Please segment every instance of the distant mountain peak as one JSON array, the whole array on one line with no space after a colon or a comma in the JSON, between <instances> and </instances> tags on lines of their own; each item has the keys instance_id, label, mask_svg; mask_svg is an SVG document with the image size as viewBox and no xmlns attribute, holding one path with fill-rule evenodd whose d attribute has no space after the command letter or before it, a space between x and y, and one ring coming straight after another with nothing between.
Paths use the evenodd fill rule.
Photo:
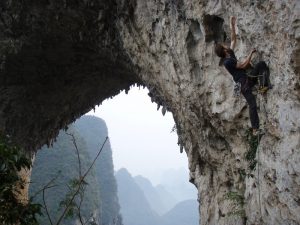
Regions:
<instances>
[{"instance_id":1,"label":"distant mountain peak","mask_svg":"<svg viewBox=\"0 0 300 225\"><path fill-rule=\"evenodd\" d=\"M132 177L132 176L126 168L121 168L116 172L116 176L117 174L120 175L126 175L130 177Z\"/></svg>"}]
</instances>

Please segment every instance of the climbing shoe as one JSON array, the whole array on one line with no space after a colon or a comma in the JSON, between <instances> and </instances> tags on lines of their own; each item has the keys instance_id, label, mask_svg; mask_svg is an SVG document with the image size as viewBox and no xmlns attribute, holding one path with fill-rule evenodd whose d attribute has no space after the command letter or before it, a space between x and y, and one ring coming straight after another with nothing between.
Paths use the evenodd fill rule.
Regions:
<instances>
[{"instance_id":1,"label":"climbing shoe","mask_svg":"<svg viewBox=\"0 0 300 225\"><path fill-rule=\"evenodd\" d=\"M269 87L267 86L260 86L258 90L259 93L261 94L265 94L269 89Z\"/></svg>"}]
</instances>

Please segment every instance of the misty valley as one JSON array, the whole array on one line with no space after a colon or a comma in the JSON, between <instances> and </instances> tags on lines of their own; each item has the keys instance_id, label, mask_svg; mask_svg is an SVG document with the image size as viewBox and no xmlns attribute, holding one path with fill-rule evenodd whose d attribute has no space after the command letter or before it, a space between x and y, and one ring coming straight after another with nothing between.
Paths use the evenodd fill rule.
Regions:
<instances>
[{"instance_id":1,"label":"misty valley","mask_svg":"<svg viewBox=\"0 0 300 225\"><path fill-rule=\"evenodd\" d=\"M133 176L128 169L122 168L116 171L114 169L112 150L110 141L108 137L108 130L104 120L94 116L83 116L65 130L61 130L57 139L51 147L44 146L37 154L33 166L29 193L32 201L41 205L42 213L38 218L39 224L46 225L57 224L57 220L66 225L123 225L199 225L199 214L196 188L188 182L188 170L184 169L162 171L161 181L155 185L144 175Z\"/></svg>"}]
</instances>

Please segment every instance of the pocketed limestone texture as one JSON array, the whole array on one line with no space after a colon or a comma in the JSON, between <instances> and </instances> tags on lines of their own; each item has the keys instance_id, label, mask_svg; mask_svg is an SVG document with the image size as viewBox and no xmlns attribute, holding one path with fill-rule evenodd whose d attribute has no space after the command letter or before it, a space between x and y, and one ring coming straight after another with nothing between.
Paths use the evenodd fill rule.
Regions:
<instances>
[{"instance_id":1,"label":"pocketed limestone texture","mask_svg":"<svg viewBox=\"0 0 300 225\"><path fill-rule=\"evenodd\" d=\"M0 130L11 135L15 141L30 150L53 139L57 134L58 130L103 101L136 83L147 86L150 91L150 97L161 107L163 113L167 110L173 112L180 143L189 157L190 180L198 187L201 217L201 224L218 225L264 224L269 225L300 225L300 75L299 71L300 63L300 2L296 0L247 1L213 0L138 0L34 1L15 1L1 0L0 37L1 44L0 55L1 60L0 89ZM225 69L219 66L219 60L214 53L214 42L230 42L229 18L234 14L237 18L238 41L236 54L240 59L246 56L253 47L258 52L254 61L265 60L270 67L272 88L265 96L257 95L261 127L266 131L252 160L258 160L254 170L249 169L249 161L244 158L249 148L247 132L250 125L247 106L243 97L237 99L233 97L233 81Z\"/></svg>"}]
</instances>

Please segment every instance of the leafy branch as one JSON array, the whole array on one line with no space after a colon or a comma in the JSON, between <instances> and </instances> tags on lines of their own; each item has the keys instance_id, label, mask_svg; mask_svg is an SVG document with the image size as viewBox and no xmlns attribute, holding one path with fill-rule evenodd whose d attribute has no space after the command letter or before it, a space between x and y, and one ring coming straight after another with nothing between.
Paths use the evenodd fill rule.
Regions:
<instances>
[{"instance_id":1,"label":"leafy branch","mask_svg":"<svg viewBox=\"0 0 300 225\"><path fill-rule=\"evenodd\" d=\"M243 195L242 195L237 192L232 191L225 194L225 199L228 200L232 201L234 204L235 202L235 206L234 210L230 211L227 215L228 216L236 216L244 218L246 217L246 214L244 208L243 208L245 203L245 199Z\"/></svg>"},{"instance_id":2,"label":"leafy branch","mask_svg":"<svg viewBox=\"0 0 300 225\"><path fill-rule=\"evenodd\" d=\"M66 215L69 216L73 214L74 208L75 207L77 207L79 213L79 217L82 224L83 225L84 225L80 212L81 203L80 204L79 206L76 206L75 199L78 194L83 194L80 196L83 196L84 190L84 186L88 184L85 180L86 176L88 175L102 151L108 139L108 137L107 136L102 145L93 161L89 167L83 175L78 178L80 179L75 179L71 180L70 189L71 190L67 195L65 200L61 202L60 206L64 206L64 208L63 212L56 223L56 225L59 225L63 219ZM79 151L77 151L77 154L79 154ZM80 201L81 202L82 202L82 197ZM78 174L82 174L81 172Z\"/></svg>"},{"instance_id":3,"label":"leafy branch","mask_svg":"<svg viewBox=\"0 0 300 225\"><path fill-rule=\"evenodd\" d=\"M256 158L256 154L259 143L259 138L255 136L253 136L252 132L249 130L247 133L247 140L249 147L246 153L245 154L245 158L249 163L249 167L250 171L253 171L255 169L257 162Z\"/></svg>"},{"instance_id":4,"label":"leafy branch","mask_svg":"<svg viewBox=\"0 0 300 225\"><path fill-rule=\"evenodd\" d=\"M71 136L72 140L72 142L76 150L77 157L79 169L78 172L79 170L79 177L82 177L81 161L80 158L79 151L76 140L73 134L68 133L66 132L67 135Z\"/></svg>"},{"instance_id":5,"label":"leafy branch","mask_svg":"<svg viewBox=\"0 0 300 225\"><path fill-rule=\"evenodd\" d=\"M22 149L13 144L10 140L8 136L4 136L0 134L0 181L1 179L0 188L0 224L5 224L9 225L13 224L26 225L26 224L37 225L38 224L37 220L36 215L41 215L41 205L32 203L31 199L27 202L22 202L16 197L21 194L20 191L25 187L26 183L18 174L22 169L30 169L31 165L31 160L24 154Z\"/></svg>"}]
</instances>

